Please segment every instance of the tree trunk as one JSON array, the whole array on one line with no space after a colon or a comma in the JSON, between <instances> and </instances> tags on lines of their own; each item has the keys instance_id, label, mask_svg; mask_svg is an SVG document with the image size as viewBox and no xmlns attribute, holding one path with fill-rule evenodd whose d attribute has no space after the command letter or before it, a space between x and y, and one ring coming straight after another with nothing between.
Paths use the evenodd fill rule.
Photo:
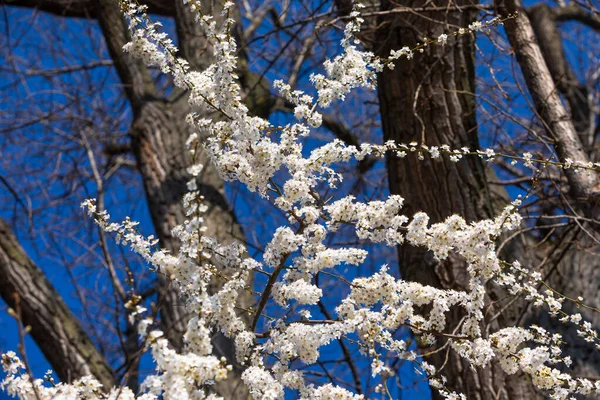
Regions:
<instances>
[{"instance_id":1,"label":"tree trunk","mask_svg":"<svg viewBox=\"0 0 600 400\"><path fill-rule=\"evenodd\" d=\"M87 375L95 377L108 390L116 384L113 371L56 290L41 271L26 254L7 224L0 218L0 290L0 295L13 310L19 309L22 324L31 326L31 334L46 358L62 381L69 382Z\"/></svg>"},{"instance_id":2,"label":"tree trunk","mask_svg":"<svg viewBox=\"0 0 600 400\"><path fill-rule=\"evenodd\" d=\"M434 146L446 144L456 148L478 149L477 124L475 112L474 51L473 38L468 34L448 41L447 45L428 46L424 53L417 53L412 61L400 60L394 70L386 70L380 74L378 86L384 139L404 143L416 142ZM456 164L448 160L420 160L410 155L402 159L390 155L387 160L390 192L405 197L407 215L423 210L429 215L432 223L438 222L453 214L459 214L469 221L490 217L493 212L486 180L485 168L480 158L466 157ZM376 55L387 57L391 49L399 49L404 46L413 47L425 37L435 38L444 32L469 25L476 18L476 12L456 11L456 7L474 3L467 0L435 2L444 12L430 12L425 16L414 13L401 13L381 17L375 39ZM425 356L448 380L447 388L466 394L468 399L528 399L537 397L534 390L522 376L506 376L496 362L487 368L474 370L454 352L445 350ZM404 279L438 287L462 290L467 288L468 276L464 262L455 258L439 264L424 250L406 245L398 248L400 272ZM427 1L414 0L396 2L382 1L382 11L394 6L423 7ZM450 329L456 327L462 317L458 312L451 312L447 319ZM433 348L421 348L425 355L443 345L444 341L440 340ZM496 321L492 327L496 329L503 323ZM435 391L432 397L439 398Z\"/></svg>"},{"instance_id":3,"label":"tree trunk","mask_svg":"<svg viewBox=\"0 0 600 400\"><path fill-rule=\"evenodd\" d=\"M178 102L155 101L144 104L135 119L132 131L134 151L143 180L151 216L161 245L174 253L178 251L179 243L171 234L172 229L186 219L181 200L186 190L186 183L190 177L186 170L190 163L189 153L184 145L190 132L184 118L189 111L187 100L183 98ZM238 240L243 241L243 232L227 202L224 191L224 183L218 175L214 167L206 157L199 153L199 162L205 165L201 175L198 190L205 198L205 203L209 206L205 219L208 229L206 234L225 244ZM183 334L186 329L187 319L185 310L176 290L169 286L169 277L160 276L165 289L163 301L170 306L162 309L163 328L170 341L177 348L183 348ZM213 343L219 356L225 356L230 363L235 360L232 342L219 334ZM250 307L253 297L240 293L241 306ZM217 287L220 282L214 282Z\"/></svg>"},{"instance_id":4,"label":"tree trunk","mask_svg":"<svg viewBox=\"0 0 600 400\"><path fill-rule=\"evenodd\" d=\"M151 217L161 246L176 254L179 245L170 233L172 229L185 220L182 201L189 175L185 172L190 160L185 144L190 132L185 121L185 116L190 110L186 97L181 91L176 90L171 99L160 98L149 70L142 62L123 52L122 48L129 40L127 25L116 0L84 0L64 2L60 0L13 0L11 4L37 8L59 15L97 19L102 30L111 57L133 111L134 121L130 132L135 156L143 181ZM205 166L198 189L205 197L209 210L205 219L208 226L207 233L225 245L235 239L243 242L243 233L225 197L224 183L208 159L200 160ZM158 0L152 2L149 11L175 18L181 55L188 60L193 68L203 68L210 64L212 56L206 45L206 40L187 4L180 1ZM161 276L161 319L162 327L173 346L181 351L183 344L183 336L187 323L187 317L179 298L179 293L171 286L169 277ZM269 111L271 100L268 90L253 74L245 70L240 70L241 82L253 87L252 93L245 93L253 113L264 116ZM234 369L229 380L219 382L215 390L226 399L247 398L247 392L239 377L239 371ZM216 335L213 341L217 353L226 357L230 363L234 363L233 343L221 335ZM203 10L209 13L216 7L221 7L221 2L214 0L206 0L202 2ZM253 297L244 292L240 297L240 305L245 308L251 308ZM242 68L246 66L245 60L240 61ZM57 369L58 365L51 361Z\"/></svg>"},{"instance_id":5,"label":"tree trunk","mask_svg":"<svg viewBox=\"0 0 600 400\"><path fill-rule=\"evenodd\" d=\"M589 155L585 152L573 122L566 110L555 87L552 77L535 37L533 29L520 1L516 0L496 0L496 5L500 13L505 15L519 13L518 17L506 22L505 26L508 38L514 51L528 89L541 120L549 135L553 139L556 152L562 161L569 159L585 163L589 162ZM600 215L600 187L598 187L598 175L594 172L587 174L570 168L564 170L569 183L571 195L576 203L576 207L583 211L589 218L598 219Z\"/></svg>"},{"instance_id":6,"label":"tree trunk","mask_svg":"<svg viewBox=\"0 0 600 400\"><path fill-rule=\"evenodd\" d=\"M147 68L121 51L128 38L125 22L113 0L100 0L97 5L98 17L119 74L127 88L127 82L135 82L128 93L133 108L134 118L131 133L135 158L142 176L150 213L161 246L176 254L179 246L170 231L186 219L182 203L183 194L187 191L186 183L191 177L185 170L191 163L185 144L190 132L185 120L186 115L191 111L186 96L176 89L173 100L155 98L156 89L147 80L148 73ZM209 208L205 218L208 229L207 234L224 244L237 240L243 241L243 232L226 200L224 183L209 160L200 152L198 161L205 167L200 177L199 190ZM180 41L181 56L187 59L192 67L203 68L210 64L212 56L206 46L206 40L188 6L179 1L174 4L178 37ZM161 319L162 327L173 346L179 350L183 349L183 334L186 329L188 318L177 290L169 284L170 277L161 276ZM239 377L237 368L232 374L232 378L217 384L216 391L225 398L247 398L247 392ZM225 356L230 364L235 362L232 341L217 333L212 341L218 356ZM250 308L253 300L251 296L241 292L239 299L241 308ZM203 9L210 14L210 9L221 5L207 1L203 3ZM223 282L215 282L216 287Z\"/></svg>"},{"instance_id":7,"label":"tree trunk","mask_svg":"<svg viewBox=\"0 0 600 400\"><path fill-rule=\"evenodd\" d=\"M564 50L560 33L557 25L558 9L551 7L547 4L540 3L528 9L527 13L529 17L543 56L550 73L556 86L569 104L570 114L575 128L583 142L589 146L588 139L593 139L593 132L589 132L590 126L590 106L588 102L588 91L585 85L581 84L573 72L567 60Z\"/></svg>"},{"instance_id":8,"label":"tree trunk","mask_svg":"<svg viewBox=\"0 0 600 400\"><path fill-rule=\"evenodd\" d=\"M534 7L524 14L520 0L496 1L497 8L504 13L519 12L519 17L506 23L507 35L514 50L530 94L549 137L553 138L556 151L563 159L569 157L575 160L587 161L588 157L581 140L589 136L590 111L587 101L587 90L577 81L566 59L555 20L564 13L541 4ZM572 298L583 297L586 305L600 307L598 259L600 232L596 224L591 224L585 232L578 229L573 233L567 231L549 246L546 276L550 285L558 291ZM543 312L530 315L528 320L562 335L566 343L565 354L573 359L572 372L577 376L597 376L600 371L600 356L595 346L585 342L578 336L576 327L560 323ZM596 173L589 174L583 173L576 174L566 171L575 210L597 220L600 215L598 177ZM599 329L600 317L597 313L577 307L566 301L563 309L569 314L580 313L592 324L594 329ZM571 108L569 116L555 88L558 88ZM582 16L569 8L563 12Z\"/></svg>"}]
</instances>

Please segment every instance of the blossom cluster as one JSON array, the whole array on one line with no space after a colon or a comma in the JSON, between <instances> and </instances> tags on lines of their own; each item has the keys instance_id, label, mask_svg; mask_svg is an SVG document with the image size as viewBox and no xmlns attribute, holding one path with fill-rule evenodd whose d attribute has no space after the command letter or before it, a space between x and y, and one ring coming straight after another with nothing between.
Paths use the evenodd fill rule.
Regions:
<instances>
[{"instance_id":1,"label":"blossom cluster","mask_svg":"<svg viewBox=\"0 0 600 400\"><path fill-rule=\"evenodd\" d=\"M413 152L418 158L448 156L454 163L469 155L491 160L499 156L493 149L475 150L411 143L364 144L357 148L336 140L307 151L301 140L322 124L320 111L359 87L375 88L376 74L402 56L411 57L412 49L393 51L390 60L382 60L363 50L355 37L362 23L358 4L354 7L341 42L341 54L324 64L325 74L311 74L317 98L292 88L283 81L274 83L280 94L294 105L295 123L275 127L267 120L249 115L236 77L236 43L229 31L234 21L228 18L229 1L223 9L224 22L219 26L211 16L203 14L196 2L189 2L209 41L215 62L203 71L191 71L186 61L177 58L175 46L145 14L145 8L129 0L121 0L122 8L130 23L132 41L123 49L172 75L175 85L189 90L193 112L187 120L195 131L187 142L192 154L202 145L223 178L238 182L268 198L286 215L290 224L277 228L261 257L251 258L242 244L223 245L207 235L203 214L208 210L196 187L202 164L189 166L190 181L183 201L187 220L172 231L181 244L178 255L159 249L157 239L141 236L134 221L112 222L107 212L98 210L93 199L82 204L97 224L144 258L157 271L170 277L181 293L191 317L185 335L185 348L178 354L140 306L132 316L156 363L156 373L146 378L137 395L125 388L113 388L102 395L100 384L90 377L49 387L23 373L23 363L11 352L3 356L2 364L7 376L2 385L9 393L20 397L48 399L65 392L64 398L217 399L209 388L229 375L232 361L214 357L210 336L216 329L235 342L236 361L245 367L241 377L254 399L282 399L287 391L295 391L300 399L363 399L358 395L334 384L312 384L294 360L310 366L320 360L322 348L333 341L357 337L361 349L370 358L372 375L383 381L393 372L381 357L382 351L421 366L432 387L451 400L465 397L445 387L445 379L433 366L419 360L419 354L393 332L405 326L424 343L434 343L440 336L449 341L451 349L477 369L496 361L507 374L526 373L537 388L547 391L553 398L562 399L577 394L600 393L600 383L572 377L553 366L570 364L570 359L561 356L561 338L535 326L502 328L488 334L483 329L487 284L496 283L541 305L546 305L565 322L578 324L585 340L597 340L597 335L581 317L560 315L562 298L555 293L541 294L536 288L540 278L517 263L508 264L498 257L495 241L502 235L520 226L519 199L507 207L497 217L469 223L457 214L433 225L425 212L403 215L404 198L395 194L384 200L365 202L337 193L325 201L318 191L323 183L333 189L342 178L333 165L391 152L401 158ZM324 294L316 279L318 273L364 264L369 252L359 247L330 247L328 237L342 226L350 226L358 239L369 242L423 247L441 262L451 257L461 260L469 278L465 290L442 289L396 278L385 265L371 275L347 281L348 290L335 309L335 319L313 320L307 307L319 304ZM241 291L258 289L257 305L251 309L251 323L245 322L236 306ZM299 313L277 318L263 318L268 300L285 309L294 303ZM459 326L448 326L447 312L458 309L466 316ZM247 286L253 272L269 276L262 288ZM496 19L489 23L476 22L456 34L474 32L502 21ZM564 168L597 169L599 165L583 165L566 159ZM528 167L539 161L527 153L518 158ZM224 284L212 289L211 281L218 277ZM442 35L436 41L445 45L449 35ZM281 170L290 178L278 183Z\"/></svg>"}]
</instances>

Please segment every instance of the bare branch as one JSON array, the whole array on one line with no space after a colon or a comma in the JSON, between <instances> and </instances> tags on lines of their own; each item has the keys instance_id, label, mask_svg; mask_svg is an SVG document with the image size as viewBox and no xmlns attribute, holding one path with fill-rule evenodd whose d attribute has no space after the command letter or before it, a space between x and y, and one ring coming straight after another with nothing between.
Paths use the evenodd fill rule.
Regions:
<instances>
[{"instance_id":1,"label":"bare branch","mask_svg":"<svg viewBox=\"0 0 600 400\"><path fill-rule=\"evenodd\" d=\"M565 7L553 8L553 12L555 16L556 20L560 22L565 21L575 20L582 23L595 30L600 32L600 16L586 11L580 7L575 5L571 5Z\"/></svg>"}]
</instances>

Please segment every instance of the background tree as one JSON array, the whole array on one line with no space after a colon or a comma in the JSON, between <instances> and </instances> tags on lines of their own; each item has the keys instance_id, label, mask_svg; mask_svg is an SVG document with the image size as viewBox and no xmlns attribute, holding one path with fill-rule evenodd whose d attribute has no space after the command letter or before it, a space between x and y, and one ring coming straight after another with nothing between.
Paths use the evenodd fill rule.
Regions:
<instances>
[{"instance_id":1,"label":"background tree","mask_svg":"<svg viewBox=\"0 0 600 400\"><path fill-rule=\"evenodd\" d=\"M507 56L487 59L496 51L491 43L477 45L471 33L449 39L446 46L428 46L423 53L380 75L378 98L383 139L477 149L482 141L485 146L499 144L506 153L532 151L546 158L557 152L561 158L596 161L598 74L583 75L597 68L592 50L572 49L585 59L578 76L572 71L556 23L573 19L597 30L598 14L594 4L538 4L526 10L517 2L497 2L503 16L521 10L520 18L507 22L508 37L523 71L524 80L507 67ZM595 305L597 280L589 272L597 239L596 177L587 178L567 170L564 175L542 168L530 179L531 172L501 163L494 171L474 156L457 163L390 157L386 164L390 192L404 195L409 213L424 210L438 222L456 212L471 221L496 215L499 204L518 192L530 195L525 210L532 220L520 234L506 239L505 247L510 256L521 260L535 248L535 254L527 259L552 282L574 298L582 294ZM107 180L119 174L125 186L139 172L155 232L163 245L174 252L178 249L170 230L185 218L179 201L185 190L186 169L190 162L184 145L189 132L184 120L188 110L186 95L120 50L128 40L125 23L115 2L63 2L49 1L14 1L9 4L30 7L65 17L97 20L110 55L73 71L114 65L131 111L131 117L104 126L91 118L70 118L68 127L50 128L74 141L78 162L66 169L65 176L93 182L101 206ZM337 39L334 28L342 23L349 10L347 2L336 0L335 4L306 2L294 7L288 4L243 5L238 27L242 59L249 57L238 74L255 115L283 118L291 106L268 91L262 77L277 77L271 71L280 64L294 87L306 85L306 72L329 54L328 43ZM427 2L373 2L364 12L371 30L364 33L365 43L382 57L406 45L412 47L426 39L464 27L491 10L491 5L469 1L434 4ZM449 379L449 388L466 393L469 398L532 398L532 389L523 377L506 378L496 369L471 371L457 356L425 346L421 349ZM458 259L437 266L432 257L418 248L400 246L398 267L403 278L444 288L465 289L465 265ZM205 38L181 2L149 2L152 13L173 19L182 55L198 70L211 62ZM209 230L223 242L244 237L226 195L223 183L210 166L203 171L201 188L210 205ZM155 286L146 284L149 298L155 289L164 327L175 347L180 347L185 318L166 276ZM126 320L129 287L144 277L129 267L116 268L103 233L97 233L103 259L119 309L115 314ZM326 137L332 134L350 144L359 144L378 132L377 118L348 118L325 116ZM499 291L490 308L490 327L537 319L524 301L514 301ZM384 167L366 158L345 174L353 179L345 185L368 199L380 195L370 173ZM118 379L137 380L138 347L131 326L120 327L126 366L116 372ZM340 341L338 365L347 365L355 391L362 391L359 356ZM598 365L589 348L576 349L577 368L585 375L595 374ZM40 74L51 72L24 70L10 51L5 56L16 85L23 85L25 73ZM56 112L15 125L13 117L4 132L19 132L34 122L49 126ZM46 333L47 327L35 324L42 312L21 307L23 322ZM31 295L12 284L2 295L14 309L17 291L23 304ZM75 363L58 372L65 381L90 372ZM363 93L355 97L367 115L373 115L373 97ZM15 189L15 177L7 176L4 182L22 203L26 188ZM31 262L0 264L8 270L36 271ZM227 397L236 398L238 385L228 382L218 390ZM68 340L69 344L85 343L84 354L90 354L89 338L85 334ZM48 335L56 343L40 347L49 353L65 339L59 335ZM496 31L489 36L501 51L507 48ZM40 278L38 293L52 293L51 285ZM488 83L477 82L476 70L489 66L482 74ZM594 36L570 26L566 34ZM251 309L253 299L249 295L239 307ZM562 271L579 279L555 279ZM11 234L5 228L6 241L16 248ZM231 346L217 338L217 347L224 350ZM459 324L462 315L451 315L452 325ZM502 96L502 106L493 103L493 96ZM532 107L523 106L523 99L529 99L531 93ZM325 315L331 312L325 304L319 305ZM498 82L496 67L501 69L503 78ZM534 34L542 46L536 51ZM332 381L330 367L322 367ZM250 235L260 234L261 229L251 229ZM569 108L564 109L559 93ZM534 29L528 28L528 14ZM67 314L68 324L76 320Z\"/></svg>"},{"instance_id":2,"label":"background tree","mask_svg":"<svg viewBox=\"0 0 600 400\"><path fill-rule=\"evenodd\" d=\"M416 62L403 64L394 71L386 71L380 76L379 91L384 137L405 143L412 142L425 143L429 146L452 143L453 148L480 148L476 112L479 95L476 91L474 64L475 46L472 36L464 35L448 47L430 47L423 55L415 54ZM589 112L587 90L571 72L556 25L556 15L576 14L592 25L598 16L574 4L554 9L547 4L538 4L527 10L517 1L506 8L499 3L498 14L504 16L520 12L521 17L505 23L509 38L525 76L525 83L536 107L536 116L561 157L586 161L590 159L571 124L579 125L584 138L589 129L589 123L598 119ZM494 214L495 197L506 198L508 193L497 189L491 191L487 183L496 176L476 158L461 163L443 162L423 162L411 157L400 159L391 156L388 161L388 173L391 192L405 194L407 201L440 221L455 213L473 221ZM375 47L380 55L406 45L411 48L428 37L438 37L447 26L465 27L479 8L477 1L443 3L422 13L410 12L417 9L427 9L425 2L407 2L381 5L386 11L404 5L404 12L384 14L380 19L381 28L376 31ZM533 398L532 387L520 376L504 377L497 365L487 370L472 371L452 354L427 350L436 366L445 366L453 385L461 388L468 398ZM438 265L421 250L408 247L398 249L401 274L409 279L445 288L466 288L465 266L460 260ZM581 207L557 210L542 209L562 216L580 212L588 216L597 210L595 188L597 177L579 175L566 171L573 198L563 200L567 204L582 203ZM557 246L556 242L538 249L538 265L548 268L545 276L551 277L560 263L563 270L579 269L596 264L593 258L569 255L567 263L556 260L549 266L539 260L551 257ZM520 319L525 305L519 301L506 301L506 294L498 293L490 310L503 313L502 319L490 318L489 324L509 325ZM591 268L585 275L592 278L569 282L569 292L588 293L587 299L597 304L597 295L584 287L598 285ZM595 375L598 363L592 359L593 349L573 353L581 373ZM528 37L516 37L514 24L528 24L527 13L536 21L538 38L530 30ZM547 56L526 61L520 46L535 47L538 39ZM508 246L510 258L527 259L530 247L518 242ZM563 109L557 88L564 96L572 111L570 115ZM554 82L548 71L544 71L546 60L554 71ZM568 125L569 133L561 132L560 124ZM555 287L560 291L567 289L563 281ZM588 232L590 240L597 241L596 234ZM573 253L566 245L563 255ZM534 79L546 79L542 84Z\"/></svg>"},{"instance_id":3,"label":"background tree","mask_svg":"<svg viewBox=\"0 0 600 400\"><path fill-rule=\"evenodd\" d=\"M435 146L449 144L454 148L479 149L475 94L474 38L470 35L464 35L447 46L433 46L421 55L416 54L414 63L404 63L392 71L384 71L380 76L379 93L384 139L405 143L415 142ZM469 221L477 221L495 214L487 182L484 161L475 157L459 163L433 160L423 162L413 157L401 159L391 156L388 160L388 174L391 193L405 194L411 212L425 211L437 223L454 214L462 215ZM436 38L450 27L465 27L477 18L477 3L466 1L438 4L441 10L419 14L405 13L380 17L382 28L377 30L374 45L378 54L384 56L392 50L407 46L412 49L428 37ZM532 394L523 377L505 377L499 365L486 369L472 370L459 355L445 351L434 348L424 348L425 354L431 353L432 363L448 373L451 387L461 387L464 394L470 399L501 398L532 398ZM403 245L399 250L399 265L403 278L445 289L468 290L469 278L464 260L459 259L439 263L427 254L427 250ZM426 2L403 2L405 8L423 8ZM455 312L450 318L459 326L464 315ZM384 3L381 10L387 11L395 5ZM442 11L453 6L453 12Z\"/></svg>"}]
</instances>

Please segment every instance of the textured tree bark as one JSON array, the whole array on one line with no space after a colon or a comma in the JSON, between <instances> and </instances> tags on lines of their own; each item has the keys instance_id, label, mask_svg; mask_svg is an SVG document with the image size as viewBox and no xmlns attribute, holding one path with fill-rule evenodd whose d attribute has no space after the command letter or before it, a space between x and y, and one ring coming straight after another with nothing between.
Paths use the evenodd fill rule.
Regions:
<instances>
[{"instance_id":1,"label":"textured tree bark","mask_svg":"<svg viewBox=\"0 0 600 400\"><path fill-rule=\"evenodd\" d=\"M429 46L423 54L417 53L414 60L398 62L394 70L385 70L379 77L379 94L384 140L394 140L400 143L418 142L431 146L447 144L455 148L467 147L474 149L479 147L477 134L474 98L474 56L473 39L469 34L456 39L451 39L446 46ZM420 210L429 214L434 224L453 214L460 214L468 221L490 217L493 211L486 182L485 169L480 159L468 156L456 164L447 160L430 160L418 161L413 155L402 159L392 156L386 159L391 193L402 195L406 200L406 213L410 215ZM448 388L465 394L468 399L528 399L537 397L532 387L523 376L506 376L497 364L481 369L474 370L455 353L446 349L425 357L448 378ZM465 27L475 19L476 15L465 11L458 12L452 7L476 4L468 0L436 2L437 6L448 9L443 12L427 13L427 18L411 13L384 16L380 19L375 38L376 55L387 57L391 49L398 49L404 46L413 47L425 37L435 38L451 27ZM439 264L430 255L421 249L403 245L399 249L399 263L401 274L404 279L438 287L463 290L467 287L468 277L465 264L456 258ZM406 1L397 2L382 1L382 11L395 6L423 7L427 1ZM455 311L448 316L448 327L457 327L462 316ZM440 340L433 348L422 348L424 354L440 348L445 341ZM502 326L503 322L498 320L492 324L492 329ZM440 396L434 392L434 399Z\"/></svg>"},{"instance_id":2,"label":"textured tree bark","mask_svg":"<svg viewBox=\"0 0 600 400\"><path fill-rule=\"evenodd\" d=\"M520 0L496 0L496 5L500 13L505 15L519 13L518 17L506 22L505 26L508 38L514 50L530 94L548 134L554 141L554 147L561 160L569 158L574 161L589 162L589 157L585 151L575 128L574 124L566 110L555 87L552 77L535 37L533 29ZM600 218L599 211L600 187L598 187L598 177L596 173L580 173L571 168L564 171L569 182L571 194L578 206L588 217L596 219Z\"/></svg>"},{"instance_id":3,"label":"textured tree bark","mask_svg":"<svg viewBox=\"0 0 600 400\"><path fill-rule=\"evenodd\" d=\"M172 229L186 219L181 201L189 178L186 169L190 164L189 154L185 144L190 132L184 118L190 111L186 95L177 91L172 100L156 98L154 85L145 78L149 73L145 67L122 52L122 47L129 40L125 23L114 0L101 0L97 3L96 12L118 72L126 88L131 81L133 87L127 93L133 108L134 118L131 132L134 154L143 179L148 204L155 229L162 246L175 254L178 250L178 244L171 234ZM224 244L230 243L235 239L243 241L243 233L226 199L224 183L208 159L201 152L199 162L205 165L200 181L199 189L209 207L205 220L208 228L207 234ZM206 39L195 22L194 17L181 1L174 4L177 30L180 41L181 55L187 59L193 68L203 68L210 64L212 57L206 46ZM186 329L188 318L176 289L169 285L170 279L163 276L159 278L162 288L162 326L172 345L179 349L183 348L183 334ZM235 371L232 378L217 384L216 391L225 398L247 398L247 391ZM226 357L229 363L234 363L233 342L218 333L212 341L218 354ZM243 292L240 296L240 307L250 308L253 298ZM210 8L217 7L210 1L205 1L203 6ZM222 282L215 282L216 287Z\"/></svg>"},{"instance_id":4,"label":"textured tree bark","mask_svg":"<svg viewBox=\"0 0 600 400\"><path fill-rule=\"evenodd\" d=\"M0 283L0 294L7 304L14 309L18 300L23 324L31 326L31 335L36 342L51 365L62 381L69 382L90 374L103 384L104 389L110 389L116 382L111 368L104 357L97 349L76 318L44 274L27 255L6 223L0 219Z\"/></svg>"},{"instance_id":5,"label":"textured tree bark","mask_svg":"<svg viewBox=\"0 0 600 400\"><path fill-rule=\"evenodd\" d=\"M148 68L141 62L124 53L122 47L130 40L127 27L116 0L81 1L43 0L13 0L10 4L36 8L62 16L94 18L98 20L115 67L133 111L134 122L130 131L134 153L143 181L151 217L161 246L175 253L178 249L178 242L170 235L173 228L185 220L181 199L186 190L186 183L189 178L186 169L190 162L185 143L190 133L184 118L190 110L185 93L177 91L168 99L160 99ZM235 239L243 241L243 233L225 197L224 184L207 158L200 160L205 166L198 189L205 197L209 209L205 219L208 227L207 233L225 245ZM182 56L187 58L193 68L202 69L211 62L210 50L206 48L206 39L191 14L182 1L149 0L149 11L175 18ZM187 317L179 298L179 293L171 286L169 277L161 276L161 317L162 327L173 346L179 349L183 348L183 336L187 323ZM244 93L253 113L264 116L270 111L271 99L268 91L255 75L245 70L245 60L241 60L241 82L253 91ZM247 392L239 377L239 370L234 369L230 379L218 383L215 390L223 397L229 399L247 398ZM218 354L226 356L231 364L235 361L232 342L221 335L216 335L212 342ZM240 307L251 308L253 297L243 292L240 296ZM214 0L204 0L203 5L205 10L221 6L221 2Z\"/></svg>"},{"instance_id":6,"label":"textured tree bark","mask_svg":"<svg viewBox=\"0 0 600 400\"><path fill-rule=\"evenodd\" d=\"M590 110L587 101L587 91L577 80L566 59L556 23L560 19L576 19L588 24L598 23L597 18L581 11L577 6L568 7L564 10L554 9L542 3L524 12L520 1L497 1L498 8L504 13L519 11L519 18L506 24L506 30L540 117L561 157L584 160L589 159L580 140L588 136ZM598 248L599 231L593 223L587 232L565 232L564 236L554 242L545 252L548 259L548 283L558 291L572 298L583 297L586 304L595 307L600 306L598 287L600 283ZM566 342L565 355L569 355L573 361L572 372L578 376L597 376L600 371L600 356L595 348L578 337L575 327L562 324L543 312L528 314L529 321L560 333ZM576 198L576 208L597 219L600 214L598 207L598 177L594 174L589 176L575 177L568 175L572 196ZM575 307L572 303L566 302L564 308L569 314L580 313L597 329L600 325L600 317L594 312ZM555 88L559 90L569 105L571 111L569 116ZM588 235L593 235L596 239L591 239Z\"/></svg>"}]
</instances>

